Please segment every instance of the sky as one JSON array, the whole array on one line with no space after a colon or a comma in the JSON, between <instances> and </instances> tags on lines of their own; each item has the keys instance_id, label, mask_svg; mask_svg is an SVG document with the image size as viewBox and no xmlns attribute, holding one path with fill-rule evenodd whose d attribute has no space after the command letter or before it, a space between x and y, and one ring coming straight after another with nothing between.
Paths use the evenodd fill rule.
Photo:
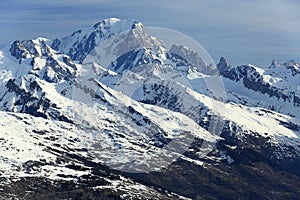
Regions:
<instances>
[{"instance_id":1,"label":"sky","mask_svg":"<svg viewBox=\"0 0 300 200\"><path fill-rule=\"evenodd\" d=\"M90 26L103 19L113 17L124 19L135 19L142 22L147 27L154 27L167 28L178 31L189 36L202 45L217 64L221 56L225 56L232 65L253 64L262 67L268 67L273 59L282 62L293 59L300 62L300 0L254 0L250 1L242 0L153 0L56 0L47 1L43 0L1 0L0 13L0 47L8 44L17 39L29 39L39 37L46 37L52 39L65 36L83 27Z\"/></svg>"}]
</instances>

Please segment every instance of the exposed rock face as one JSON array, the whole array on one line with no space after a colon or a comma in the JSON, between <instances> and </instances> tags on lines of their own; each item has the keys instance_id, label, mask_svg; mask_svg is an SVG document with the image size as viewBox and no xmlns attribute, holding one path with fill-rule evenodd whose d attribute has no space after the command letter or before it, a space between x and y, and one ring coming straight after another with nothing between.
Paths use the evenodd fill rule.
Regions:
<instances>
[{"instance_id":1,"label":"exposed rock face","mask_svg":"<svg viewBox=\"0 0 300 200\"><path fill-rule=\"evenodd\" d=\"M133 36L137 35L141 37L144 33L143 27L139 22L135 21L128 22L123 20L112 21L104 20L94 25L92 29L88 30L79 30L75 32L70 36L60 39L55 39L52 43L51 47L55 50L62 52L70 56L71 59L75 61L83 62L87 55L91 53L95 48L98 45L103 41L107 39L125 31L129 31L132 29L131 33ZM147 41L142 38L137 38L139 42L143 40L146 45L151 43L145 43Z\"/></svg>"},{"instance_id":2,"label":"exposed rock face","mask_svg":"<svg viewBox=\"0 0 300 200\"><path fill-rule=\"evenodd\" d=\"M214 66L211 66L204 62L198 53L182 45L172 45L169 51L170 53L169 57L172 59L172 57L173 57L185 62L185 65L188 65L192 67L190 68L194 68L201 72L205 74L212 74L216 72L216 68L215 70ZM178 63L179 65L183 63Z\"/></svg>"},{"instance_id":3,"label":"exposed rock face","mask_svg":"<svg viewBox=\"0 0 300 200\"><path fill-rule=\"evenodd\" d=\"M10 59L3 64L0 56L0 72L7 75L0 82L0 173L7 175L7 179L0 176L0 196L7 197L16 192L18 197L39 198L77 198L180 199L180 195L192 199L209 198L213 199L262 198L296 199L299 195L300 171L300 145L299 136L300 126L298 113L300 101L297 85L291 83L299 77L299 64L293 61L281 64L274 61L268 69L261 69L252 65L245 65L233 67L223 56L216 68L211 64L205 63L199 54L184 46L175 44L168 50L158 38L151 37L141 23L134 21L127 22L119 19L106 19L89 28L77 31L69 36L51 41L46 39L16 41L2 54ZM232 87L224 89L228 99L217 99L206 85L209 78L214 78L218 71L218 77ZM133 173L123 170L139 166L138 170L154 167L147 162L171 156L177 156L169 165L161 167L161 162L155 165L157 171ZM177 138L176 146L168 146ZM176 151L186 145L181 154ZM116 166L124 168L111 169ZM260 99L254 99L261 94ZM191 141L185 142L191 137Z\"/></svg>"},{"instance_id":4,"label":"exposed rock face","mask_svg":"<svg viewBox=\"0 0 300 200\"><path fill-rule=\"evenodd\" d=\"M38 57L44 56L48 56L50 53L50 49L46 44L45 40L43 39L39 39L35 40L27 40L21 41L17 40L13 42L10 48L10 52L12 56L19 60L19 64L21 64L22 59Z\"/></svg>"},{"instance_id":5,"label":"exposed rock face","mask_svg":"<svg viewBox=\"0 0 300 200\"><path fill-rule=\"evenodd\" d=\"M299 98L294 92L286 92L282 89L272 86L267 82L264 81L263 75L258 72L253 66L249 65L245 65L239 66L234 68L230 66L226 59L222 57L217 67L221 75L233 81L239 82L239 81L243 83L243 84L246 88L263 94L267 94L270 97L275 97L284 101L284 102L288 102L293 103L294 106L298 106L300 105ZM290 65L286 64L287 69L292 71L293 76L295 76L298 72L295 71L296 69L295 65Z\"/></svg>"}]
</instances>

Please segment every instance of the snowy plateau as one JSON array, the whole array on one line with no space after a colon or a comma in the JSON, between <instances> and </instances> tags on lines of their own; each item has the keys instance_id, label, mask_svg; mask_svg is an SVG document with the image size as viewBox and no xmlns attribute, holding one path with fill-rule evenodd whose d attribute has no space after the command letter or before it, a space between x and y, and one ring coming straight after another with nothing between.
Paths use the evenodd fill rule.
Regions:
<instances>
[{"instance_id":1,"label":"snowy plateau","mask_svg":"<svg viewBox=\"0 0 300 200\"><path fill-rule=\"evenodd\" d=\"M260 68L249 64L233 67L223 56L216 65L204 59L193 49L178 43L167 45L160 38L150 35L142 23L111 18L98 22L93 26L81 29L65 37L53 40L42 38L15 41L0 50L0 199L300 199L300 64L292 60L284 63L270 62L270 66Z\"/></svg>"}]
</instances>

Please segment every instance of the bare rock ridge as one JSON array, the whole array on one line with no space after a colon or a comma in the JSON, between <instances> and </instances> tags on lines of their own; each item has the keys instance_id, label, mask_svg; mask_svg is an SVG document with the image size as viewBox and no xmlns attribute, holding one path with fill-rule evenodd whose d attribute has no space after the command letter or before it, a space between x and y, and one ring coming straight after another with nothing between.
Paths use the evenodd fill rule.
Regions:
<instances>
[{"instance_id":1,"label":"bare rock ridge","mask_svg":"<svg viewBox=\"0 0 300 200\"><path fill-rule=\"evenodd\" d=\"M65 37L52 40L41 38L29 40L17 40L0 50L0 199L67 199L260 199L297 199L300 194L300 70L299 63L293 60L282 63L273 61L269 67L261 68L248 64L234 67L223 56L216 66L208 62L196 51L179 43L175 43L168 48L159 37L154 37L147 33L147 28L140 22L112 18L102 20L93 26L81 29ZM223 99L215 97L214 93L224 93ZM209 87L213 82L216 87Z\"/></svg>"}]
</instances>

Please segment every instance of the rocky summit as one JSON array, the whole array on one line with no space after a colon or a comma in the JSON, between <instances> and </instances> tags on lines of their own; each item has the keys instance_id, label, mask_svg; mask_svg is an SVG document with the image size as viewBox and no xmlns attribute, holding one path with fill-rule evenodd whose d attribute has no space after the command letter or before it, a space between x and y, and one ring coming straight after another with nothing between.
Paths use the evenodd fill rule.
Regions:
<instances>
[{"instance_id":1,"label":"rocky summit","mask_svg":"<svg viewBox=\"0 0 300 200\"><path fill-rule=\"evenodd\" d=\"M92 26L77 31L65 37L52 40L44 38L38 38L30 40L16 40L0 50L0 199L299 199L300 192L300 64L292 60L284 63L272 62L264 68L251 65L232 66L223 56L217 65L203 57L198 51L177 41L171 44L167 44L157 36L152 36L141 22L110 18L99 22Z\"/></svg>"}]
</instances>

